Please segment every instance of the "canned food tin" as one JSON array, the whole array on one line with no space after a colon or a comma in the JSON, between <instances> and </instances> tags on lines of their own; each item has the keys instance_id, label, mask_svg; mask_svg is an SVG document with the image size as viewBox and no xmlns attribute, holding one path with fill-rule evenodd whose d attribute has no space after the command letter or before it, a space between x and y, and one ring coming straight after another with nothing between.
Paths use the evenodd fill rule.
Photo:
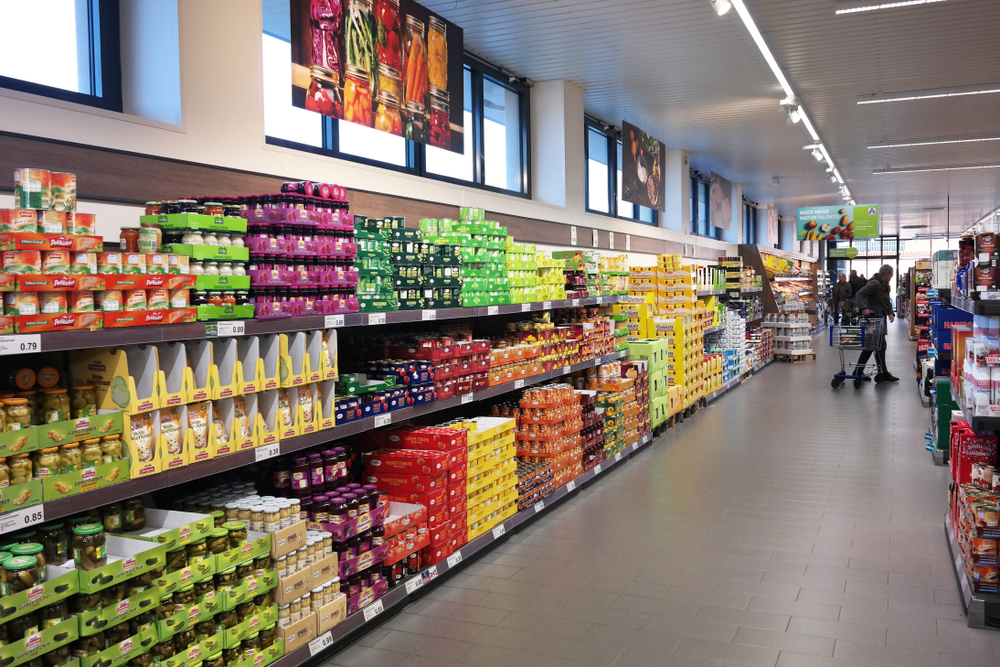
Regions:
<instances>
[{"instance_id":1,"label":"canned food tin","mask_svg":"<svg viewBox=\"0 0 1000 667\"><path fill-rule=\"evenodd\" d=\"M189 275L190 259L187 255L168 255L168 273L172 275Z\"/></svg>"},{"instance_id":2,"label":"canned food tin","mask_svg":"<svg viewBox=\"0 0 1000 667\"><path fill-rule=\"evenodd\" d=\"M143 289L125 290L124 311L142 311L147 310L147 291Z\"/></svg>"},{"instance_id":3,"label":"canned food tin","mask_svg":"<svg viewBox=\"0 0 1000 667\"><path fill-rule=\"evenodd\" d=\"M182 308L186 308L190 306L190 293L188 289L170 290L170 308L177 309Z\"/></svg>"},{"instance_id":4,"label":"canned food tin","mask_svg":"<svg viewBox=\"0 0 1000 667\"><path fill-rule=\"evenodd\" d=\"M89 291L75 291L69 293L69 311L75 313L80 312L93 312L95 309L95 304L94 293Z\"/></svg>"},{"instance_id":5,"label":"canned food tin","mask_svg":"<svg viewBox=\"0 0 1000 667\"><path fill-rule=\"evenodd\" d=\"M170 297L167 289L150 289L146 290L147 308L149 310L167 310L170 306Z\"/></svg>"},{"instance_id":6,"label":"canned food tin","mask_svg":"<svg viewBox=\"0 0 1000 667\"><path fill-rule=\"evenodd\" d=\"M39 305L41 314L63 314L67 312L68 308L67 292L39 292Z\"/></svg>"},{"instance_id":7,"label":"canned food tin","mask_svg":"<svg viewBox=\"0 0 1000 667\"><path fill-rule=\"evenodd\" d=\"M9 210L0 210L0 232L37 232L36 211L28 209L11 209Z\"/></svg>"},{"instance_id":8,"label":"canned food tin","mask_svg":"<svg viewBox=\"0 0 1000 667\"><path fill-rule=\"evenodd\" d=\"M998 554L997 540L993 539L979 538L974 537L970 539L972 553L977 557L995 562Z\"/></svg>"},{"instance_id":9,"label":"canned food tin","mask_svg":"<svg viewBox=\"0 0 1000 667\"><path fill-rule=\"evenodd\" d=\"M128 275L141 275L146 273L146 255L137 253L126 253L122 255L122 273Z\"/></svg>"},{"instance_id":10,"label":"canned food tin","mask_svg":"<svg viewBox=\"0 0 1000 667\"><path fill-rule=\"evenodd\" d=\"M68 223L68 233L75 235L93 235L95 230L96 224L95 215L86 213L73 212L69 217Z\"/></svg>"},{"instance_id":11,"label":"canned food tin","mask_svg":"<svg viewBox=\"0 0 1000 667\"><path fill-rule=\"evenodd\" d=\"M4 251L3 256L3 272L10 274L40 274L42 270L42 255L41 251Z\"/></svg>"},{"instance_id":12,"label":"canned food tin","mask_svg":"<svg viewBox=\"0 0 1000 667\"><path fill-rule=\"evenodd\" d=\"M146 274L166 274L168 269L167 264L167 255L156 253L151 254L147 254L145 258Z\"/></svg>"},{"instance_id":13,"label":"canned food tin","mask_svg":"<svg viewBox=\"0 0 1000 667\"><path fill-rule=\"evenodd\" d=\"M46 274L68 274L69 272L72 253L64 251L42 251L42 272Z\"/></svg>"},{"instance_id":14,"label":"canned food tin","mask_svg":"<svg viewBox=\"0 0 1000 667\"><path fill-rule=\"evenodd\" d=\"M122 290L104 290L106 291L96 293L100 308L104 312L117 312L123 310L124 298L124 294Z\"/></svg>"},{"instance_id":15,"label":"canned food tin","mask_svg":"<svg viewBox=\"0 0 1000 667\"><path fill-rule=\"evenodd\" d=\"M69 270L70 274L85 275L92 275L97 274L97 253L76 252L78 253L72 253L72 259Z\"/></svg>"},{"instance_id":16,"label":"canned food tin","mask_svg":"<svg viewBox=\"0 0 1000 667\"><path fill-rule=\"evenodd\" d=\"M67 234L67 214L63 211L38 211L37 222L37 230L39 233L52 234Z\"/></svg>"},{"instance_id":17,"label":"canned food tin","mask_svg":"<svg viewBox=\"0 0 1000 667\"><path fill-rule=\"evenodd\" d=\"M24 209L51 209L51 174L48 170L33 168L21 168L14 171L14 196L15 208Z\"/></svg>"},{"instance_id":18,"label":"canned food tin","mask_svg":"<svg viewBox=\"0 0 1000 667\"><path fill-rule=\"evenodd\" d=\"M981 565L975 564L972 566L973 574L973 580L978 583L997 583L1000 579L1000 568L994 565Z\"/></svg>"}]
</instances>

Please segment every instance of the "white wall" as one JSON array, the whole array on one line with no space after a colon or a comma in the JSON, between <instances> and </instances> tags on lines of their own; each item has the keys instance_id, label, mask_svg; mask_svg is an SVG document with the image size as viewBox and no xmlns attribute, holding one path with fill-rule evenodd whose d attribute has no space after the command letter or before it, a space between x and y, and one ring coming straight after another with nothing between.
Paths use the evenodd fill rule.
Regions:
<instances>
[{"instance_id":1,"label":"white wall","mask_svg":"<svg viewBox=\"0 0 1000 667\"><path fill-rule=\"evenodd\" d=\"M119 114L7 90L0 90L0 130L293 178L335 183L349 187L454 205L470 205L504 213L623 233L630 233L709 247L734 254L733 245L584 212L583 91L569 84L564 89L562 112L578 119L565 127L565 205L555 197L548 202L518 198L418 177L265 144L264 136L262 78L262 25L260 3L247 0L178 0L179 57L181 117L178 125L127 114ZM532 132L532 152L551 149L551 140ZM36 165L58 170L59 165ZM548 111L532 109L532 116ZM155 84L156 71L148 72ZM684 212L684 201L681 195L679 205Z\"/></svg>"}]
</instances>

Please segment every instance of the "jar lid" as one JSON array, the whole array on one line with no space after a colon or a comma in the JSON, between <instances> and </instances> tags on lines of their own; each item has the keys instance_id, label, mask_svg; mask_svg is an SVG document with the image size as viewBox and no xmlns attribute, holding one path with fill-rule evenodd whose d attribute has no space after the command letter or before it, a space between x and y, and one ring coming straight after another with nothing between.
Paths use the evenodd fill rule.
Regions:
<instances>
[{"instance_id":1,"label":"jar lid","mask_svg":"<svg viewBox=\"0 0 1000 667\"><path fill-rule=\"evenodd\" d=\"M43 550L43 545L36 543L23 543L25 544L13 545L9 550L12 555L19 556L28 556L36 554Z\"/></svg>"},{"instance_id":2,"label":"jar lid","mask_svg":"<svg viewBox=\"0 0 1000 667\"><path fill-rule=\"evenodd\" d=\"M312 593L317 595L321 595L323 591L323 586L319 586L312 589Z\"/></svg>"},{"instance_id":3,"label":"jar lid","mask_svg":"<svg viewBox=\"0 0 1000 667\"><path fill-rule=\"evenodd\" d=\"M179 589L178 588L178 592L182 592L193 591L194 584L189 584Z\"/></svg>"},{"instance_id":4,"label":"jar lid","mask_svg":"<svg viewBox=\"0 0 1000 667\"><path fill-rule=\"evenodd\" d=\"M208 657L208 661L213 661L217 659L221 659L222 657L222 652L220 651L218 652L213 654Z\"/></svg>"},{"instance_id":5,"label":"jar lid","mask_svg":"<svg viewBox=\"0 0 1000 667\"><path fill-rule=\"evenodd\" d=\"M251 512L255 512L255 513L264 511L265 506L261 504L258 504L251 506Z\"/></svg>"},{"instance_id":6,"label":"jar lid","mask_svg":"<svg viewBox=\"0 0 1000 667\"><path fill-rule=\"evenodd\" d=\"M290 604L285 604L283 605L279 605L278 610L279 608L279 611L283 609L288 609L289 605Z\"/></svg>"},{"instance_id":7,"label":"jar lid","mask_svg":"<svg viewBox=\"0 0 1000 667\"><path fill-rule=\"evenodd\" d=\"M113 435L104 436L102 439L106 441L111 440L116 440L121 438L121 434L111 434Z\"/></svg>"},{"instance_id":8,"label":"jar lid","mask_svg":"<svg viewBox=\"0 0 1000 667\"><path fill-rule=\"evenodd\" d=\"M220 574L230 574L235 573L236 567L237 566L231 566L231 567L224 569L220 571Z\"/></svg>"},{"instance_id":9,"label":"jar lid","mask_svg":"<svg viewBox=\"0 0 1000 667\"><path fill-rule=\"evenodd\" d=\"M92 439L88 439L83 441L84 445L92 444L96 444L100 443L101 438L96 438Z\"/></svg>"},{"instance_id":10,"label":"jar lid","mask_svg":"<svg viewBox=\"0 0 1000 667\"><path fill-rule=\"evenodd\" d=\"M79 525L74 528L74 534L79 535L93 535L103 531L103 526L99 524L92 524L85 524Z\"/></svg>"},{"instance_id":11,"label":"jar lid","mask_svg":"<svg viewBox=\"0 0 1000 667\"><path fill-rule=\"evenodd\" d=\"M61 446L61 449L71 449L79 447L80 443L76 442L72 442L74 443L68 443L64 445Z\"/></svg>"},{"instance_id":12,"label":"jar lid","mask_svg":"<svg viewBox=\"0 0 1000 667\"><path fill-rule=\"evenodd\" d=\"M95 386L91 385L77 385L79 386L75 386L71 389L76 390L93 390Z\"/></svg>"},{"instance_id":13,"label":"jar lid","mask_svg":"<svg viewBox=\"0 0 1000 667\"><path fill-rule=\"evenodd\" d=\"M64 527L64 523L60 521L43 524L38 528L41 530L55 530L60 529Z\"/></svg>"},{"instance_id":14,"label":"jar lid","mask_svg":"<svg viewBox=\"0 0 1000 667\"><path fill-rule=\"evenodd\" d=\"M194 546L202 544L204 544L206 540L206 538L200 538L202 539L192 541L186 546Z\"/></svg>"},{"instance_id":15,"label":"jar lid","mask_svg":"<svg viewBox=\"0 0 1000 667\"><path fill-rule=\"evenodd\" d=\"M37 559L33 556L18 556L5 559L1 564L4 569L9 571L14 570L19 570L28 569L37 565Z\"/></svg>"},{"instance_id":16,"label":"jar lid","mask_svg":"<svg viewBox=\"0 0 1000 667\"><path fill-rule=\"evenodd\" d=\"M163 203L159 201L149 201L145 203L147 206L152 205L160 205Z\"/></svg>"},{"instance_id":17,"label":"jar lid","mask_svg":"<svg viewBox=\"0 0 1000 667\"><path fill-rule=\"evenodd\" d=\"M245 521L230 521L223 524L222 527L230 531L235 530L245 530L246 526Z\"/></svg>"},{"instance_id":18,"label":"jar lid","mask_svg":"<svg viewBox=\"0 0 1000 667\"><path fill-rule=\"evenodd\" d=\"M49 453L56 452L60 451L58 446L54 447L44 448L40 450L38 450L42 453Z\"/></svg>"},{"instance_id":19,"label":"jar lid","mask_svg":"<svg viewBox=\"0 0 1000 667\"><path fill-rule=\"evenodd\" d=\"M239 503L235 502L230 502L225 505L225 509L238 509L239 507Z\"/></svg>"},{"instance_id":20,"label":"jar lid","mask_svg":"<svg viewBox=\"0 0 1000 667\"><path fill-rule=\"evenodd\" d=\"M168 593L168 594L163 595L159 598L161 602L171 601L172 599L172 593Z\"/></svg>"},{"instance_id":21,"label":"jar lid","mask_svg":"<svg viewBox=\"0 0 1000 667\"><path fill-rule=\"evenodd\" d=\"M8 398L3 400L4 405L24 405L28 403L28 399L24 398Z\"/></svg>"},{"instance_id":22,"label":"jar lid","mask_svg":"<svg viewBox=\"0 0 1000 667\"><path fill-rule=\"evenodd\" d=\"M31 389L36 383L37 378L35 372L29 368L21 368L15 375L15 383L17 387L23 390Z\"/></svg>"},{"instance_id":23,"label":"jar lid","mask_svg":"<svg viewBox=\"0 0 1000 667\"><path fill-rule=\"evenodd\" d=\"M66 389L58 388L47 388L43 390L43 394L50 395L56 395L68 393ZM28 399L21 399L26 401Z\"/></svg>"},{"instance_id":24,"label":"jar lid","mask_svg":"<svg viewBox=\"0 0 1000 667\"><path fill-rule=\"evenodd\" d=\"M21 391L16 393L17 396L22 397L26 397L38 395L36 390L30 390L28 391Z\"/></svg>"}]
</instances>

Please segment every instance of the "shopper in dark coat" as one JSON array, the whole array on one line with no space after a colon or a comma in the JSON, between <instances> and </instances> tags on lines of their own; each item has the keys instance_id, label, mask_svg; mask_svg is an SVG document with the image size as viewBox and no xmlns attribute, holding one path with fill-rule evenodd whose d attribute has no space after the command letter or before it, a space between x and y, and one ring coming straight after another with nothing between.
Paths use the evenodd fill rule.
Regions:
<instances>
[{"instance_id":1,"label":"shopper in dark coat","mask_svg":"<svg viewBox=\"0 0 1000 667\"><path fill-rule=\"evenodd\" d=\"M892 298L889 284L893 274L893 268L886 263L879 270L875 277L868 282L855 296L856 305L863 317L887 317L890 323L894 321L895 315L892 305ZM879 349L874 351L879 371L875 377L875 382L890 381L899 381L887 369L885 356L886 348L885 336L883 336ZM863 375L863 370L872 353L872 350L864 350L859 357L854 375Z\"/></svg>"},{"instance_id":2,"label":"shopper in dark coat","mask_svg":"<svg viewBox=\"0 0 1000 667\"><path fill-rule=\"evenodd\" d=\"M847 306L853 291L850 283L846 281L846 276L842 273L838 275L838 279L833 289L833 308L832 312L835 324L841 322L841 313Z\"/></svg>"},{"instance_id":3,"label":"shopper in dark coat","mask_svg":"<svg viewBox=\"0 0 1000 667\"><path fill-rule=\"evenodd\" d=\"M864 278L859 276L856 270L851 270L848 282L850 283L853 295L857 295L867 282Z\"/></svg>"}]
</instances>

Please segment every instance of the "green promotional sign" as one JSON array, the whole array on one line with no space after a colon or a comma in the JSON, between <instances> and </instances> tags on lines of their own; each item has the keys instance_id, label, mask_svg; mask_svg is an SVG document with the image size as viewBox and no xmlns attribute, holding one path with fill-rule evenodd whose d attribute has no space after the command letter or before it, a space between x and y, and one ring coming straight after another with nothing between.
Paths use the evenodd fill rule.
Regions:
<instances>
[{"instance_id":1,"label":"green promotional sign","mask_svg":"<svg viewBox=\"0 0 1000 667\"><path fill-rule=\"evenodd\" d=\"M859 248L851 247L849 248L830 248L828 255L829 258L843 258L852 259L857 257Z\"/></svg>"},{"instance_id":2,"label":"green promotional sign","mask_svg":"<svg viewBox=\"0 0 1000 667\"><path fill-rule=\"evenodd\" d=\"M799 241L838 240L848 240L856 238L875 238L879 236L879 218L877 205L864 205L862 206L836 206L800 208L797 213L797 237Z\"/></svg>"}]
</instances>

